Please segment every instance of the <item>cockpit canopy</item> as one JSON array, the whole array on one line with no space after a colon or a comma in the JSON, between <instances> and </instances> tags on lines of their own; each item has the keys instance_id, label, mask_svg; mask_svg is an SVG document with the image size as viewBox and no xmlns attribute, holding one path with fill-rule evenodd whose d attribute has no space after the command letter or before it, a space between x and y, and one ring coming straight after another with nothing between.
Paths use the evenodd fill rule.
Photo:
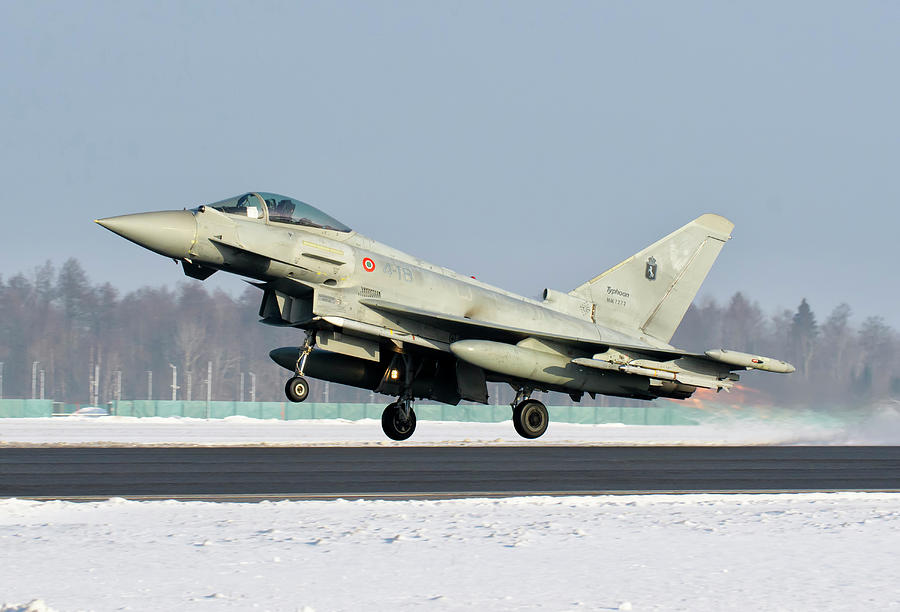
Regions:
<instances>
[{"instance_id":1,"label":"cockpit canopy","mask_svg":"<svg viewBox=\"0 0 900 612\"><path fill-rule=\"evenodd\" d=\"M251 192L211 204L210 207L228 214L234 214L246 217L263 219L267 216L269 222L285 223L345 232L351 232L350 228L309 204L281 195L263 192Z\"/></svg>"}]
</instances>

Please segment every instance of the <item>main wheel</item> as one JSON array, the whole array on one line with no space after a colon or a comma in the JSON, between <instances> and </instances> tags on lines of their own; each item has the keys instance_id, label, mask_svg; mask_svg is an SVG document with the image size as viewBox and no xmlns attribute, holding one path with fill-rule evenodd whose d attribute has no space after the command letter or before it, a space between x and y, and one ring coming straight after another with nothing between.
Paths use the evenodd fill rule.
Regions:
<instances>
[{"instance_id":1,"label":"main wheel","mask_svg":"<svg viewBox=\"0 0 900 612\"><path fill-rule=\"evenodd\" d=\"M520 436L529 439L537 438L544 434L549 424L549 417L548 412L544 404L536 400L531 399L520 402L513 411L513 424L516 431Z\"/></svg>"},{"instance_id":2,"label":"main wheel","mask_svg":"<svg viewBox=\"0 0 900 612\"><path fill-rule=\"evenodd\" d=\"M295 376L288 380L285 386L285 393L288 400L297 403L302 402L308 397L309 391L309 386L307 380L300 376Z\"/></svg>"},{"instance_id":3,"label":"main wheel","mask_svg":"<svg viewBox=\"0 0 900 612\"><path fill-rule=\"evenodd\" d=\"M414 411L410 407L409 414L409 418L404 421L401 417L401 412L399 403L395 402L387 406L382 415L382 427L385 434L393 440L400 441L408 439L414 433L416 425L416 416Z\"/></svg>"}]
</instances>

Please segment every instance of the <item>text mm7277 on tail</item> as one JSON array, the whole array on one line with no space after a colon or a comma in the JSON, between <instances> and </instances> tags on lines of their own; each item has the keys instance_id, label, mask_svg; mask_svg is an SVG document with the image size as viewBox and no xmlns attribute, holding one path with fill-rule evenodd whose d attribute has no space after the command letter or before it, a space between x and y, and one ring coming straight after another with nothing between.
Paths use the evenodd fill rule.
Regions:
<instances>
[{"instance_id":1,"label":"text mm7277 on tail","mask_svg":"<svg viewBox=\"0 0 900 612\"><path fill-rule=\"evenodd\" d=\"M272 193L254 192L188 210L139 213L97 220L100 225L145 248L181 262L185 274L201 281L220 270L251 278L263 293L259 313L263 323L306 330L302 345L273 349L271 359L294 374L285 386L288 399L299 403L308 397L307 376L398 397L382 412L384 434L397 441L411 437L417 424L412 401L422 398L454 405L463 400L487 404L487 382L509 383L517 392L511 411L515 429L524 438L537 438L546 431L550 419L545 405L531 396L536 391L559 391L579 401L585 393L642 399L690 397L698 388L728 390L738 379L737 371L748 369L787 373L795 369L784 361L720 348L695 355L668 344L734 226L722 216L705 214L568 293L545 288L542 301L525 298L421 260L366 237L304 202Z\"/></svg>"}]
</instances>

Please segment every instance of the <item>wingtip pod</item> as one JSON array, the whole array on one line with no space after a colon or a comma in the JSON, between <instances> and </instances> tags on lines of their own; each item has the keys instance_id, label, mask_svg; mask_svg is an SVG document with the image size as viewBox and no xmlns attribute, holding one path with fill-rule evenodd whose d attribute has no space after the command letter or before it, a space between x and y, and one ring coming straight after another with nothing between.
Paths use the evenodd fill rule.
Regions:
<instances>
[{"instance_id":1,"label":"wingtip pod","mask_svg":"<svg viewBox=\"0 0 900 612\"><path fill-rule=\"evenodd\" d=\"M772 358L723 349L705 351L706 356L714 360L730 365L752 369L777 373L791 373L795 371L795 367L790 363Z\"/></svg>"}]
</instances>

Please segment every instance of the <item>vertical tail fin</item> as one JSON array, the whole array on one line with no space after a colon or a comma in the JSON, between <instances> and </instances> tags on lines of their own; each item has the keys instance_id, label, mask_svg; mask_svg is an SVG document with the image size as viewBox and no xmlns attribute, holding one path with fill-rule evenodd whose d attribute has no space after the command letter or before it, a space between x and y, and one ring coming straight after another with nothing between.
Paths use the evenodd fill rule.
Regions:
<instances>
[{"instance_id":1,"label":"vertical tail fin","mask_svg":"<svg viewBox=\"0 0 900 612\"><path fill-rule=\"evenodd\" d=\"M595 303L595 320L599 324L619 329L628 329L643 333L666 342L670 340L733 229L734 224L719 215L705 214L696 219L593 279L573 290L570 294Z\"/></svg>"}]
</instances>

